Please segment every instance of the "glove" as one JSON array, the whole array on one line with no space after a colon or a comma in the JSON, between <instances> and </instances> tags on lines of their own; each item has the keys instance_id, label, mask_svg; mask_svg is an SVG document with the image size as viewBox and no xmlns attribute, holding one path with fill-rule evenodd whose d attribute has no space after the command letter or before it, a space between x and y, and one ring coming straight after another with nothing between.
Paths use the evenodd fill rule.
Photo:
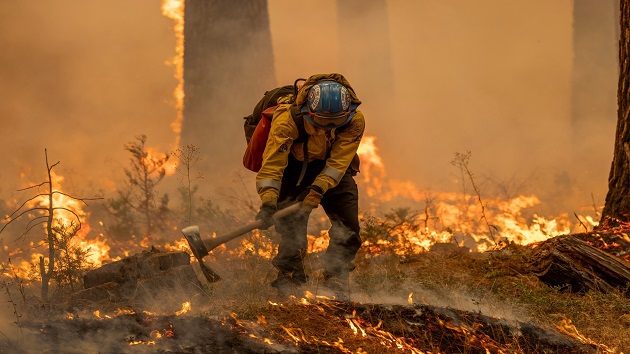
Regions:
<instances>
[{"instance_id":1,"label":"glove","mask_svg":"<svg viewBox=\"0 0 630 354\"><path fill-rule=\"evenodd\" d=\"M298 195L297 200L301 201L302 209L306 211L310 211L318 207L322 199L323 195L323 191L320 186L312 185L307 187L305 191Z\"/></svg>"},{"instance_id":2,"label":"glove","mask_svg":"<svg viewBox=\"0 0 630 354\"><path fill-rule=\"evenodd\" d=\"M258 213L256 216L256 220L262 220L265 224L259 229L265 230L273 226L275 222L273 218L273 214L277 211L277 205L267 202L262 204Z\"/></svg>"}]
</instances>

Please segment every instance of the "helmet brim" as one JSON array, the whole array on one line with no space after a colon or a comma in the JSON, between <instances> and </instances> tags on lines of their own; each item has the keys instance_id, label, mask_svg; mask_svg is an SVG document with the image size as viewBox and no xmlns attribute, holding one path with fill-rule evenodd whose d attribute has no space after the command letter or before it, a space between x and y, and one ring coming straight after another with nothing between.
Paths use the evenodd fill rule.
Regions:
<instances>
[{"instance_id":1,"label":"helmet brim","mask_svg":"<svg viewBox=\"0 0 630 354\"><path fill-rule=\"evenodd\" d=\"M344 112L336 114L324 114L315 112L311 112L306 104L301 107L300 111L302 115L308 122L317 127L325 129L332 129L341 127L348 123L352 118L356 112L357 105L352 104L348 112Z\"/></svg>"}]
</instances>

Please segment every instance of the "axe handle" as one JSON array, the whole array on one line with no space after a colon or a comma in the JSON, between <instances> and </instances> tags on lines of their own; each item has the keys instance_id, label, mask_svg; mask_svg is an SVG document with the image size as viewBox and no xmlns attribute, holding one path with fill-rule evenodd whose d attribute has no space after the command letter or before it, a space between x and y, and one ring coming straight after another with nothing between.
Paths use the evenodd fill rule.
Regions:
<instances>
[{"instance_id":1,"label":"axe handle","mask_svg":"<svg viewBox=\"0 0 630 354\"><path fill-rule=\"evenodd\" d=\"M215 238L202 240L208 251L210 251L215 248L219 245L253 230L258 229L264 226L264 221L260 220L257 220L237 228L223 235L218 236ZM287 216L296 212L301 208L301 203L298 202L278 211L273 215L273 219L276 221L280 218Z\"/></svg>"}]
</instances>

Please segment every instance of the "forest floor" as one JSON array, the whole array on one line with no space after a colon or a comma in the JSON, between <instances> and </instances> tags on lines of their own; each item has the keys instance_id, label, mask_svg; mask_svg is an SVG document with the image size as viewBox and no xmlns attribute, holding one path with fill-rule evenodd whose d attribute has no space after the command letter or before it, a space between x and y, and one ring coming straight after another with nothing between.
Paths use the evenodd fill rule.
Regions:
<instances>
[{"instance_id":1,"label":"forest floor","mask_svg":"<svg viewBox=\"0 0 630 354\"><path fill-rule=\"evenodd\" d=\"M534 247L510 244L499 250L477 253L449 246L405 257L385 252L377 255L360 253L356 261L357 269L351 274L351 301L336 301L318 279L318 271L321 267L317 254L310 254L306 262L311 278L296 297L282 298L268 285L275 275L268 259L254 256L237 259L213 260L223 280L203 286L202 292L193 299L190 311L177 311L179 304L174 304L171 311L153 312L149 309L117 304L94 303L70 308L62 300L54 304L22 303L13 297L15 327L3 327L0 353L83 353L87 352L110 353L128 352L197 353L401 353L630 353L630 300L627 296L628 288L606 293L595 291L576 294L563 287L550 287L540 281L529 269L528 259ZM606 243L600 235L592 233L575 235L624 259L630 252L624 245ZM166 293L163 304L170 300Z\"/></svg>"}]
</instances>

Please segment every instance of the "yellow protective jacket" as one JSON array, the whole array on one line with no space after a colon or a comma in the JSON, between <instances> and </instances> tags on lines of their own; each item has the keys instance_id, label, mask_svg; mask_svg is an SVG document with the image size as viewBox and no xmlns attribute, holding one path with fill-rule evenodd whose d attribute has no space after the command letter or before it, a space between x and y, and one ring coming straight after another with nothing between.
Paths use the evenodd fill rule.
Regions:
<instances>
[{"instance_id":1,"label":"yellow protective jacket","mask_svg":"<svg viewBox=\"0 0 630 354\"><path fill-rule=\"evenodd\" d=\"M336 186L348 168L359 146L365 127L365 121L362 112L357 110L350 122L342 128L329 130L317 128L304 119L304 127L308 137L307 142L294 142L299 136L299 131L291 115L291 104L281 104L275 111L273 117L269 135L263 155L262 166L256 177L256 186L262 202L277 203L283 173L288 163L289 153L293 154L299 161L304 161L303 144L308 143L308 161L319 160L326 160L326 166L312 184L319 186L324 192ZM306 102L306 94L313 84L324 79L332 79L351 87L340 74L331 74L329 75L315 75L308 79L298 94L295 105L300 106ZM354 102L360 102L352 90L350 89Z\"/></svg>"}]
</instances>

